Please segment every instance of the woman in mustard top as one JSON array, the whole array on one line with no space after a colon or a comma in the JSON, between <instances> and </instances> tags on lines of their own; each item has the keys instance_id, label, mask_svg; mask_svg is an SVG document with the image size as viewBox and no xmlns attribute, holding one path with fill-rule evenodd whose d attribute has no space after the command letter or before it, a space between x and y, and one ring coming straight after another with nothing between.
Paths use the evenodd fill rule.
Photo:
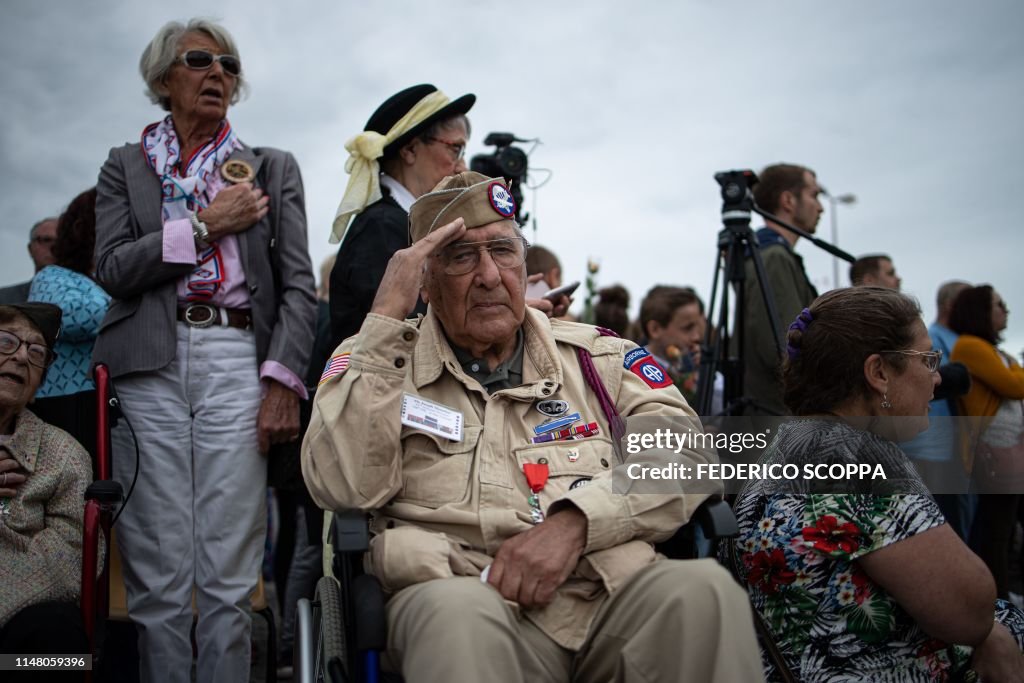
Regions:
<instances>
[{"instance_id":1,"label":"woman in mustard top","mask_svg":"<svg viewBox=\"0 0 1024 683\"><path fill-rule=\"evenodd\" d=\"M1012 475L1013 470L1024 474L1024 413L1021 400L1024 396L1024 369L1010 356L997 348L1001 333L1007 326L1008 309L1002 297L989 284L966 289L957 296L950 317L950 328L960 336L952 351L951 360L966 365L972 377L972 388L960 401L960 415L985 418L980 421L978 433L971 435L970 443L978 446L971 449L967 464L976 482L995 481L1003 486L1000 494L980 494L977 513L971 529L970 544L992 571L1000 598L1008 597L1009 550L1022 488ZM992 454L1002 454L1006 466L999 472L986 472L996 466Z\"/></svg>"}]
</instances>

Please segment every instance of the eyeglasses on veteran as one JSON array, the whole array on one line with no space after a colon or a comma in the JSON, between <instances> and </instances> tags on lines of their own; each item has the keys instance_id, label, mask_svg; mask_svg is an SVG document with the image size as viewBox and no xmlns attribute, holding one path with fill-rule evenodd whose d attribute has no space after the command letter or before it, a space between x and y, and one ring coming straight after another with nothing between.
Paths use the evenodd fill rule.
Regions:
<instances>
[{"instance_id":1,"label":"eyeglasses on veteran","mask_svg":"<svg viewBox=\"0 0 1024 683\"><path fill-rule=\"evenodd\" d=\"M45 369L55 360L55 355L45 344L31 343L5 330L0 330L0 355L11 356L18 352L22 345L26 345L28 362L37 367Z\"/></svg>"},{"instance_id":2,"label":"eyeglasses on veteran","mask_svg":"<svg viewBox=\"0 0 1024 683\"><path fill-rule=\"evenodd\" d=\"M524 263L528 244L527 240L521 236L514 238L506 238L477 242L463 242L450 245L440 252L439 257L443 265L444 272L448 275L462 275L473 271L479 264L482 251L487 251L495 265L500 269L516 268Z\"/></svg>"},{"instance_id":3,"label":"eyeglasses on veteran","mask_svg":"<svg viewBox=\"0 0 1024 683\"><path fill-rule=\"evenodd\" d=\"M456 143L432 136L425 138L430 141L445 145L450 149L455 156L456 159L463 159L466 151L466 143Z\"/></svg>"},{"instance_id":4,"label":"eyeglasses on veteran","mask_svg":"<svg viewBox=\"0 0 1024 683\"><path fill-rule=\"evenodd\" d=\"M880 353L908 355L920 357L930 372L936 373L941 363L942 355L942 350L928 351L927 352L912 350L885 350Z\"/></svg>"},{"instance_id":5,"label":"eyeglasses on veteran","mask_svg":"<svg viewBox=\"0 0 1024 683\"><path fill-rule=\"evenodd\" d=\"M240 75L241 71L241 66L239 58L233 55L227 54L216 55L206 50L193 49L185 52L178 58L178 61L187 67L194 70L205 70L211 68L214 62L220 62L222 69L228 74L236 77Z\"/></svg>"}]
</instances>

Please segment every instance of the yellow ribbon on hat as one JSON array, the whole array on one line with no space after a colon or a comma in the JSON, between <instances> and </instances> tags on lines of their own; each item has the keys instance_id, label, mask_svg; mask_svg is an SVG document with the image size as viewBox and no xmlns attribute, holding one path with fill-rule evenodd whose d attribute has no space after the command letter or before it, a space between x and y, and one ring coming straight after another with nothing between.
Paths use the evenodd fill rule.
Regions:
<instances>
[{"instance_id":1,"label":"yellow ribbon on hat","mask_svg":"<svg viewBox=\"0 0 1024 683\"><path fill-rule=\"evenodd\" d=\"M381 199L379 176L380 170L378 161L387 146L423 121L449 104L449 98L438 90L425 96L411 109L384 135L374 131L363 131L346 142L344 147L350 154L344 169L351 175L335 216L329 241L332 245L340 242L353 217L371 204Z\"/></svg>"}]
</instances>

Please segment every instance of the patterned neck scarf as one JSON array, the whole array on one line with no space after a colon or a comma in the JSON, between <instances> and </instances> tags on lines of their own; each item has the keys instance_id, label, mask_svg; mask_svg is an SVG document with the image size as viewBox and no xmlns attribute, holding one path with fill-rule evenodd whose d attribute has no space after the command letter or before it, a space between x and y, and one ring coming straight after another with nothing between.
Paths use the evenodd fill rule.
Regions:
<instances>
[{"instance_id":1,"label":"patterned neck scarf","mask_svg":"<svg viewBox=\"0 0 1024 683\"><path fill-rule=\"evenodd\" d=\"M180 172L181 150L172 118L169 114L163 120L145 127L141 137L141 145L149 165L161 180L162 194L162 217L164 221L188 218L191 212L208 206L211 200L206 191L219 168L235 150L242 148L228 121L224 120L211 140L199 148L182 164L184 172ZM188 277L188 299L198 301L209 300L217 291L224 278L224 268L219 244L213 243L200 253L196 268Z\"/></svg>"}]
</instances>

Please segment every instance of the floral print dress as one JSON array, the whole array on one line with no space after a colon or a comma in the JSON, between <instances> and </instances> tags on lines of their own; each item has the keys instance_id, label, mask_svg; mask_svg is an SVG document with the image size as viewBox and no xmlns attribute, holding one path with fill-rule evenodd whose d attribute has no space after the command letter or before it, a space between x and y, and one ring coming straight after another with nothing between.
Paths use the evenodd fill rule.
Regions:
<instances>
[{"instance_id":1,"label":"floral print dress","mask_svg":"<svg viewBox=\"0 0 1024 683\"><path fill-rule=\"evenodd\" d=\"M842 423L820 420L801 420L783 425L761 462L795 463L882 462L889 472L902 472L900 493L889 491L846 493L801 491L799 481L754 481L743 490L734 505L741 532L735 543L739 577L749 590L752 603L763 618L790 669L801 681L954 681L969 666L971 648L951 645L929 637L882 588L874 584L855 559L945 523L935 502L919 483L905 456L895 444ZM996 616L1024 646L1024 613L1001 601L996 606ZM780 679L769 659L764 657L767 680ZM722 561L729 565L728 553L723 551Z\"/></svg>"}]
</instances>

